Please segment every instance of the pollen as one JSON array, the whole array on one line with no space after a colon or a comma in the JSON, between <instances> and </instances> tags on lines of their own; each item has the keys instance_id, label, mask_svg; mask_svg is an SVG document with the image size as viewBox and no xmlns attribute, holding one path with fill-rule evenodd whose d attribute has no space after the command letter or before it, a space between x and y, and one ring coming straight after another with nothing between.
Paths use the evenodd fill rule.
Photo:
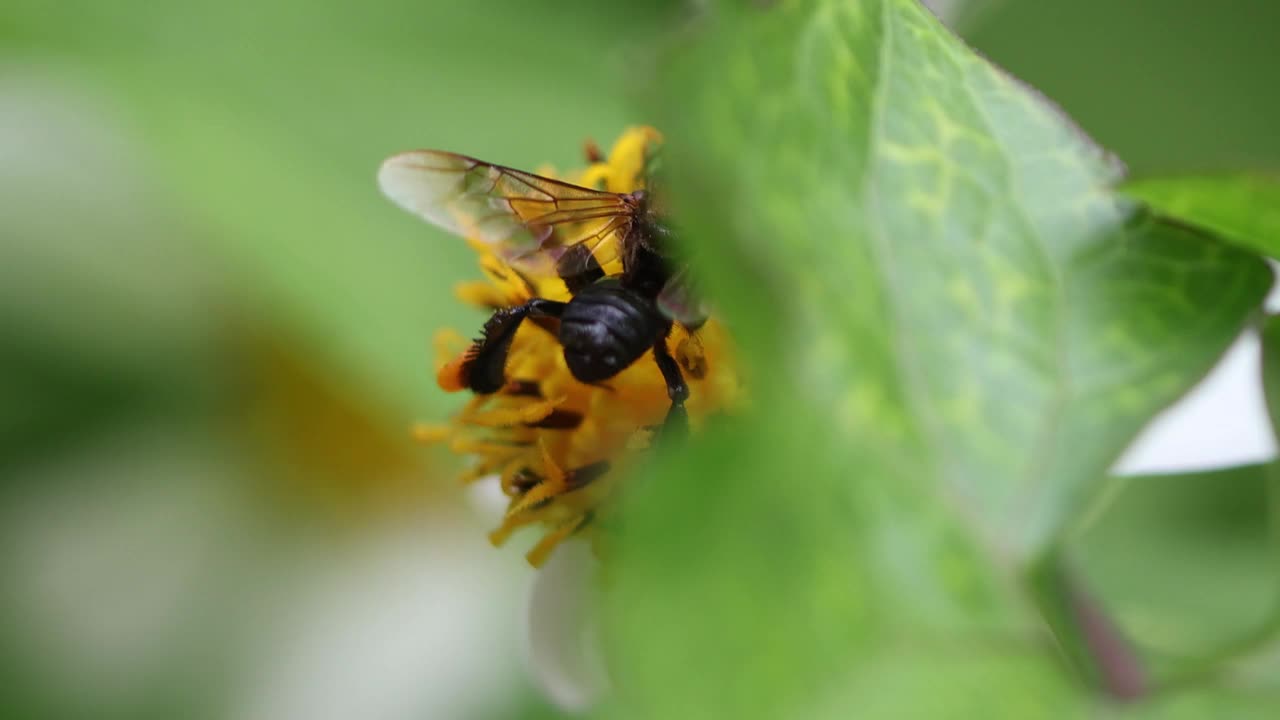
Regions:
<instances>
[{"instance_id":1,"label":"pollen","mask_svg":"<svg viewBox=\"0 0 1280 720\"><path fill-rule=\"evenodd\" d=\"M412 428L418 442L445 446L468 461L461 482L495 482L509 500L504 518L488 537L498 547L526 527L541 531L525 558L539 567L559 544L576 536L591 541L599 554L617 494L625 489L627 471L649 452L653 434L662 423L670 406L665 381L650 352L605 382L589 386L572 377L552 324L525 320L515 332L505 366L505 384L495 393L471 396L446 423L424 423ZM742 392L729 338L715 315L694 332L676 323L666 342L690 389L686 407L691 432L697 434L712 416L732 410L742 402ZM484 243L472 241L484 279L460 283L455 293L463 303L489 311L518 306L536 297L567 301L569 293L557 275L535 276L513 270ZM653 128L639 127L626 130L606 156L588 142L586 169L558 177L566 182L621 194L645 188L649 165L663 139ZM447 392L469 393L462 372L474 351L471 343L457 330L440 330L434 338L437 384ZM618 272L617 244L605 242L592 250L607 274ZM555 178L557 173L542 167L541 175Z\"/></svg>"}]
</instances>

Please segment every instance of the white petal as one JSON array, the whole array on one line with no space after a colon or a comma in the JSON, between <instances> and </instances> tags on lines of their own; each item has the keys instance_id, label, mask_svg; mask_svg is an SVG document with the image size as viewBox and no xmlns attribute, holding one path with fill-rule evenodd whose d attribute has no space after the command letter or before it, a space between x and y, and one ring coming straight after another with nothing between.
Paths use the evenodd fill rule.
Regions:
<instances>
[{"instance_id":1,"label":"white petal","mask_svg":"<svg viewBox=\"0 0 1280 720\"><path fill-rule=\"evenodd\" d=\"M586 713L608 690L610 685L599 643L597 604L597 562L588 543L580 540L570 540L557 547L543 567L536 573L530 593L529 614L529 659L532 676L551 701L563 710L573 713Z\"/></svg>"}]
</instances>

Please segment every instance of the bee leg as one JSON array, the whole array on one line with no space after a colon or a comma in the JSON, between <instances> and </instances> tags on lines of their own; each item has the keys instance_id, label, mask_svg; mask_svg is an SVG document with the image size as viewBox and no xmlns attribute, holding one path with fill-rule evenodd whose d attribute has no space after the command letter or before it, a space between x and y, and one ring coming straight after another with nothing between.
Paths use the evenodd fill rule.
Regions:
<instances>
[{"instance_id":1,"label":"bee leg","mask_svg":"<svg viewBox=\"0 0 1280 720\"><path fill-rule=\"evenodd\" d=\"M663 333L662 337L654 344L653 350L655 360L665 380L671 405L661 430L663 436L671 435L678 438L686 436L688 432L688 419L684 404L690 393L677 363L667 348L667 333Z\"/></svg>"},{"instance_id":2,"label":"bee leg","mask_svg":"<svg viewBox=\"0 0 1280 720\"><path fill-rule=\"evenodd\" d=\"M536 298L521 305L497 310L483 326L481 334L468 351L460 371L467 387L477 394L489 394L500 390L505 384L505 363L513 340L520 323L527 317L558 317L563 313L566 303Z\"/></svg>"}]
</instances>

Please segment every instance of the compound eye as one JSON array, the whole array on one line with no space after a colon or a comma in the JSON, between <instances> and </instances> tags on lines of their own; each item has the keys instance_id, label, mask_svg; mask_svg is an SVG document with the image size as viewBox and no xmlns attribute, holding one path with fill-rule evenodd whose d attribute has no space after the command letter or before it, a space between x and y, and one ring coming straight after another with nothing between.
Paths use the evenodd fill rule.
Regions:
<instances>
[{"instance_id":1,"label":"compound eye","mask_svg":"<svg viewBox=\"0 0 1280 720\"><path fill-rule=\"evenodd\" d=\"M603 356L602 360L605 365L611 368L616 368L619 364L619 360L617 355L609 353Z\"/></svg>"}]
</instances>

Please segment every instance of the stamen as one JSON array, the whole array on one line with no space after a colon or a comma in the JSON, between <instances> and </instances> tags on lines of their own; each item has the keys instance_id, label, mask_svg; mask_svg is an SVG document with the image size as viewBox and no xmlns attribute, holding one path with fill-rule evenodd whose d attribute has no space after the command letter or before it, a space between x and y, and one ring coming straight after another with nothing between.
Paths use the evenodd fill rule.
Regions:
<instances>
[{"instance_id":1,"label":"stamen","mask_svg":"<svg viewBox=\"0 0 1280 720\"><path fill-rule=\"evenodd\" d=\"M443 442L449 438L454 430L448 426L423 423L417 423L412 427L411 434L415 441L424 444L434 444Z\"/></svg>"},{"instance_id":2,"label":"stamen","mask_svg":"<svg viewBox=\"0 0 1280 720\"><path fill-rule=\"evenodd\" d=\"M565 398L561 397L556 399L529 403L518 407L498 408L464 415L460 418L462 422L476 426L497 428L524 425L536 426L535 424L551 415L559 403L564 402Z\"/></svg>"},{"instance_id":3,"label":"stamen","mask_svg":"<svg viewBox=\"0 0 1280 720\"><path fill-rule=\"evenodd\" d=\"M584 514L566 521L562 523L546 536L531 550L526 555L527 561L534 567L540 567L558 544L575 533L587 524L588 516Z\"/></svg>"},{"instance_id":4,"label":"stamen","mask_svg":"<svg viewBox=\"0 0 1280 720\"><path fill-rule=\"evenodd\" d=\"M583 420L583 415L579 412L557 409L536 422L527 423L530 427L555 430L570 430L579 426Z\"/></svg>"}]
</instances>

